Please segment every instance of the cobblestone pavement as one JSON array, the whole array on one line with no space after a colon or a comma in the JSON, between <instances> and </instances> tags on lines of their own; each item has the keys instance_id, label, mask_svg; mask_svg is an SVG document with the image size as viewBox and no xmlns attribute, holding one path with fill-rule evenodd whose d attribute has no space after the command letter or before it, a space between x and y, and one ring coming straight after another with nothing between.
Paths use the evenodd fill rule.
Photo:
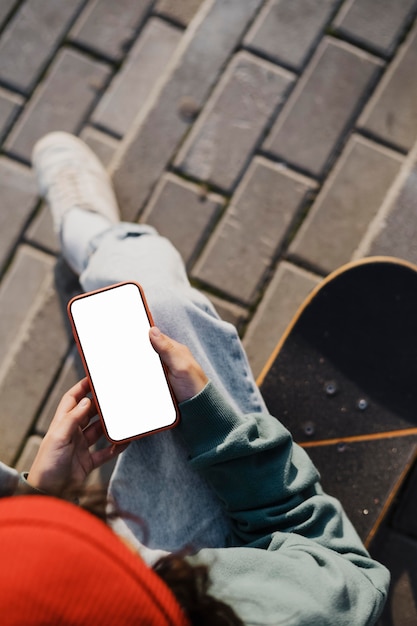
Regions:
<instances>
[{"instance_id":1,"label":"cobblestone pavement","mask_svg":"<svg viewBox=\"0 0 417 626\"><path fill-rule=\"evenodd\" d=\"M351 259L372 254L389 254L417 262L417 217L415 206L417 179L417 0L211 0L0 0L0 180L2 201L0 208L0 459L26 469L46 429L59 396L79 376L55 281L66 296L78 287L57 256L57 245L47 210L37 196L29 159L34 142L49 130L65 130L82 136L110 169L125 219L149 222L174 241L184 257L192 279L207 293L223 316L238 326L256 375L302 300L324 275ZM416 512L417 474L415 470L378 554L393 570L392 596L383 624L417 624L417 539Z\"/></svg>"}]
</instances>

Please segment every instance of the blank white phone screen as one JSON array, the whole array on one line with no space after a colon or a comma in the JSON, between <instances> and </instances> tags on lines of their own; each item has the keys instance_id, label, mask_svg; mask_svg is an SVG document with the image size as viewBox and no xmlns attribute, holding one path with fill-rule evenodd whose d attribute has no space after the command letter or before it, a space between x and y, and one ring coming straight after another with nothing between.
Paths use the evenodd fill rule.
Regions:
<instances>
[{"instance_id":1,"label":"blank white phone screen","mask_svg":"<svg viewBox=\"0 0 417 626\"><path fill-rule=\"evenodd\" d=\"M120 441L173 425L177 415L175 406L165 376L160 359L150 343L149 334L150 323L144 306L139 288L135 283L127 283L75 299L70 306L71 314L108 436L112 441Z\"/></svg>"}]
</instances>

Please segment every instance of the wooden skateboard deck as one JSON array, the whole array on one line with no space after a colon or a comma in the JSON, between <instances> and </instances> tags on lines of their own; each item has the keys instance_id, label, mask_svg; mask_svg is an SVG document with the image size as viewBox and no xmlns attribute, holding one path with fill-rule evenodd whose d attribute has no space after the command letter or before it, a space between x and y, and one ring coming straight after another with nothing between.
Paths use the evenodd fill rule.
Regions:
<instances>
[{"instance_id":1,"label":"wooden skateboard deck","mask_svg":"<svg viewBox=\"0 0 417 626\"><path fill-rule=\"evenodd\" d=\"M339 498L365 544L369 546L416 456L417 444L417 267L396 259L385 257L373 257L346 265L323 280L303 304L275 349L258 380L259 385L270 412L290 430L298 443L306 448L320 472L324 490Z\"/></svg>"}]
</instances>

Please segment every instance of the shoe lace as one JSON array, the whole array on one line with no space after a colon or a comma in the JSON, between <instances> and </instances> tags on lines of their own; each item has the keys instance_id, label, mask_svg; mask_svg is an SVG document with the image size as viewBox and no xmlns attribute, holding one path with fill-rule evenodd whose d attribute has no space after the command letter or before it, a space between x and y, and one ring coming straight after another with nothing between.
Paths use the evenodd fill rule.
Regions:
<instances>
[{"instance_id":1,"label":"shoe lace","mask_svg":"<svg viewBox=\"0 0 417 626\"><path fill-rule=\"evenodd\" d=\"M91 210L91 206L85 196L85 191L83 194L83 188L87 181L80 180L84 177L82 172L69 169L64 169L56 177L50 187L48 195L48 200L51 205L59 206L62 213L64 213L75 206L84 209Z\"/></svg>"}]
</instances>

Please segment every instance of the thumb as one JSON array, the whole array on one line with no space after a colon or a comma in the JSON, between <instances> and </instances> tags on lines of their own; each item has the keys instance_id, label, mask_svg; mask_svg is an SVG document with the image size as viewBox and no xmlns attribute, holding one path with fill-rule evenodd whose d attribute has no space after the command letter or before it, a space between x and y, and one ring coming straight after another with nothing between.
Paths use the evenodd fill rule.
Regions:
<instances>
[{"instance_id":1,"label":"thumb","mask_svg":"<svg viewBox=\"0 0 417 626\"><path fill-rule=\"evenodd\" d=\"M192 397L201 391L206 384L208 379L203 371L196 361L187 347L165 335L156 327L152 327L149 332L150 340L156 352L158 353L168 370L169 378L178 401L181 402Z\"/></svg>"},{"instance_id":2,"label":"thumb","mask_svg":"<svg viewBox=\"0 0 417 626\"><path fill-rule=\"evenodd\" d=\"M155 350L159 355L167 367L173 366L173 361L175 361L175 353L178 346L177 342L176 342L166 335L161 332L158 327L154 326L150 328L149 334L150 340Z\"/></svg>"}]
</instances>

